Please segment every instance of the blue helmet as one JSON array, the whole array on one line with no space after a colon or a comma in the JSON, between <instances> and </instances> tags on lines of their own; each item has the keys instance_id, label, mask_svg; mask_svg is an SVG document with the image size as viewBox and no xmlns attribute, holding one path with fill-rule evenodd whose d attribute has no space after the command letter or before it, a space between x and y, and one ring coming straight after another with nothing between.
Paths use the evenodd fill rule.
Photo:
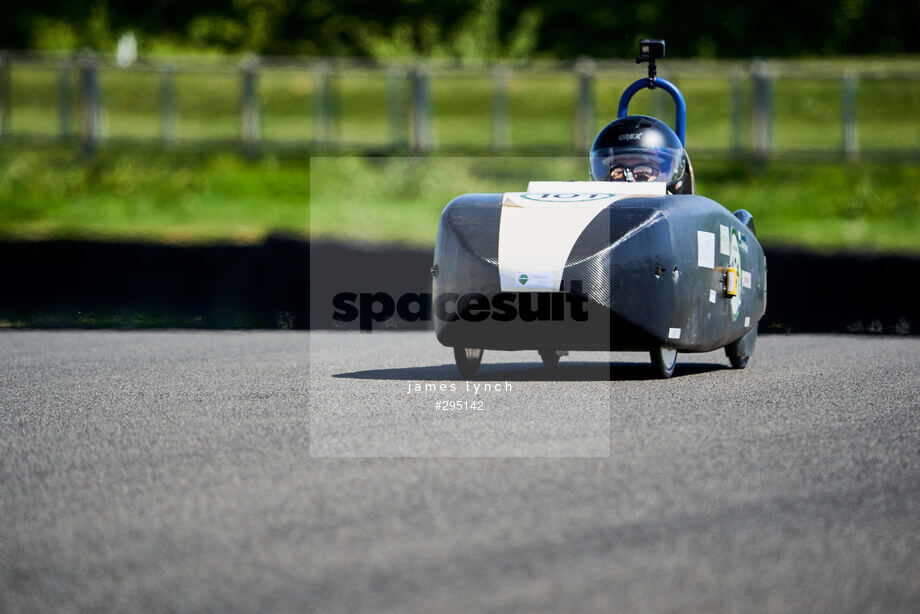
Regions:
<instances>
[{"instance_id":1,"label":"blue helmet","mask_svg":"<svg viewBox=\"0 0 920 614\"><path fill-rule=\"evenodd\" d=\"M595 181L645 181L666 182L671 193L679 192L682 186L687 164L685 151L679 138L664 122L648 116L637 115L618 119L610 123L596 137L590 151L591 174Z\"/></svg>"}]
</instances>

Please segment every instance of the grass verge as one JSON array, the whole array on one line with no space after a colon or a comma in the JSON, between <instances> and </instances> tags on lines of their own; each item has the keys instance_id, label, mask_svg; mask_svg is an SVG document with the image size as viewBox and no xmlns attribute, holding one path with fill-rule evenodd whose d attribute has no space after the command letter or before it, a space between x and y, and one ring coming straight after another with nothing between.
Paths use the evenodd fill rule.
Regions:
<instances>
[{"instance_id":1,"label":"grass verge","mask_svg":"<svg viewBox=\"0 0 920 614\"><path fill-rule=\"evenodd\" d=\"M0 239L58 238L149 241L179 243L258 242L271 233L424 246L433 245L439 214L449 199L464 192L525 190L528 179L586 179L587 160L577 158L368 158L348 157L312 158L271 154L251 162L231 153L181 153L156 150L106 149L90 160L81 160L72 149L54 146L4 147L0 147ZM765 245L792 244L814 249L920 253L920 167L910 162L809 163L778 160L759 167L742 160L712 159L695 161L698 191L732 209L745 208L755 215L759 236Z\"/></svg>"}]
</instances>

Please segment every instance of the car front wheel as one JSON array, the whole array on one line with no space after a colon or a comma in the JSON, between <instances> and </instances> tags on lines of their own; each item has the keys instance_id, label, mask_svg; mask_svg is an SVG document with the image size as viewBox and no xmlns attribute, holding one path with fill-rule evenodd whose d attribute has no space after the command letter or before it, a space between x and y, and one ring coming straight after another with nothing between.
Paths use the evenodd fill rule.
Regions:
<instances>
[{"instance_id":1,"label":"car front wheel","mask_svg":"<svg viewBox=\"0 0 920 614\"><path fill-rule=\"evenodd\" d=\"M455 347L454 350L454 356L456 365L460 374L464 378L469 378L476 374L481 363L484 349Z\"/></svg>"},{"instance_id":2,"label":"car front wheel","mask_svg":"<svg viewBox=\"0 0 920 614\"><path fill-rule=\"evenodd\" d=\"M653 372L656 377L663 379L670 378L674 372L677 360L677 349L662 346L657 348L650 350L650 354Z\"/></svg>"}]
</instances>

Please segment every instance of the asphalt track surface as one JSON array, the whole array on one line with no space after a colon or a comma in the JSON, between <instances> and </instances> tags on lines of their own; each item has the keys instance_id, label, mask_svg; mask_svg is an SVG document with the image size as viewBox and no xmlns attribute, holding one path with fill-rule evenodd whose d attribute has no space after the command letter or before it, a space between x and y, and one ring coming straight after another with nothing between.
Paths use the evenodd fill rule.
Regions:
<instances>
[{"instance_id":1,"label":"asphalt track surface","mask_svg":"<svg viewBox=\"0 0 920 614\"><path fill-rule=\"evenodd\" d=\"M554 373L541 370L535 353L487 353L480 384L509 382L511 389L483 395L483 410L435 410L441 392L408 392L414 383L456 383L450 354L427 333L7 332L0 335L0 612L25 611L588 612L746 611L917 612L920 605L920 338L833 336L762 336L749 369L733 372L723 354L681 355L676 377L666 381L649 380L643 355L576 354Z\"/></svg>"}]
</instances>

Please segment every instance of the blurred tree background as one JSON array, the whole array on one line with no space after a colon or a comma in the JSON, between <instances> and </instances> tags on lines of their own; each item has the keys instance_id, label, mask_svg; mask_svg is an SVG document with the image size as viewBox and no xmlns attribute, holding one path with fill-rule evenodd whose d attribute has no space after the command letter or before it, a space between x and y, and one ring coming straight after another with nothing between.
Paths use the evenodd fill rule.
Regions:
<instances>
[{"instance_id":1,"label":"blurred tree background","mask_svg":"<svg viewBox=\"0 0 920 614\"><path fill-rule=\"evenodd\" d=\"M463 191L502 191L532 178L585 178L586 161L574 159L536 170L528 157L523 176L492 169L499 156L582 155L589 139L613 116L622 87L646 72L632 63L641 37L666 38L668 58L692 58L662 65L663 76L678 82L688 101L688 149L693 152L700 192L732 208L745 207L757 216L760 235L767 243L920 253L920 165L920 0L803 0L796 4L715 0L693 5L675 0L604 2L580 0L147 0L33 0L6 11L0 29L0 67L0 239L117 239L197 243L228 240L255 244L272 232L430 246L443 203ZM669 119L671 101L643 92L630 109ZM349 152L369 159L340 158L342 167L314 174L310 159ZM110 57L121 40L132 43L126 62L76 52L90 49ZM348 199L334 190L359 185L375 198ZM532 60L539 62L490 67L490 60ZM420 60L429 73L392 60ZM365 58L379 63L328 61L324 58ZM395 156L432 153L427 160ZM612 62L572 63L584 57ZM473 157L439 160L444 155Z\"/></svg>"},{"instance_id":2,"label":"blurred tree background","mask_svg":"<svg viewBox=\"0 0 920 614\"><path fill-rule=\"evenodd\" d=\"M0 23L0 48L15 49L67 50L89 48L110 53L119 35L130 30L137 36L142 53L186 51L389 58L428 57L488 58L540 57L566 59L582 56L626 58L634 54L637 39L650 36L667 38L669 57L747 58L754 56L786 57L851 54L900 54L920 51L920 3L885 0L801 0L794 4L716 0L692 4L675 0L644 0L626 3L577 0L392 0L383 3L364 0L156 0L140 3L127 0L35 0L15 6Z\"/></svg>"}]
</instances>

